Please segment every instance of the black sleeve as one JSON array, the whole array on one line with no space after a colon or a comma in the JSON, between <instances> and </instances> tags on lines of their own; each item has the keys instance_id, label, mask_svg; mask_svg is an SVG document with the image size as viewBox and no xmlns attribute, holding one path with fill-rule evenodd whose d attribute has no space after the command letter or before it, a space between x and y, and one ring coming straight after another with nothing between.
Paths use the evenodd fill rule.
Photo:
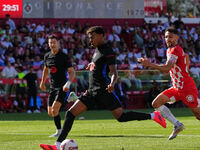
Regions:
<instances>
[{"instance_id":1,"label":"black sleeve","mask_svg":"<svg viewBox=\"0 0 200 150\"><path fill-rule=\"evenodd\" d=\"M72 62L71 64L70 57L69 56L65 54L64 57L64 59L65 67L68 68L72 67Z\"/></svg>"},{"instance_id":2,"label":"black sleeve","mask_svg":"<svg viewBox=\"0 0 200 150\"><path fill-rule=\"evenodd\" d=\"M106 50L105 49L105 54L106 60L108 65L115 65L116 63L116 56L114 52L115 51L113 51L111 46L108 46Z\"/></svg>"}]
</instances>

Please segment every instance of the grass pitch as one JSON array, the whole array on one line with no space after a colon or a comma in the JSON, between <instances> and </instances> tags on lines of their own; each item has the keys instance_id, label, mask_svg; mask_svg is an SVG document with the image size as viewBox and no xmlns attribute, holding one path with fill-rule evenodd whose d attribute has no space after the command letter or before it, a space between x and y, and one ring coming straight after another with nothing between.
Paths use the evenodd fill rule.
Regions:
<instances>
[{"instance_id":1,"label":"grass pitch","mask_svg":"<svg viewBox=\"0 0 200 150\"><path fill-rule=\"evenodd\" d=\"M80 150L196 150L200 149L200 123L192 114L189 109L185 108L180 108L176 109L171 109L180 121L183 122L186 128L177 138L171 141L168 140L168 136L172 133L173 127L168 121L166 130L152 120L142 121L134 121L123 123L119 123L114 119L109 111L89 111L81 115L85 117L85 120L75 120L73 127L68 137L68 138L76 140L78 144ZM55 132L55 127L52 118L48 117L47 113L35 114L28 114L22 113L20 114L0 114L0 150L40 150L39 145L40 143L51 144L55 143L56 138L47 137ZM147 109L145 110L135 110L138 111L151 112L151 109ZM62 118L64 118L64 113L65 112L61 113Z\"/></svg>"}]
</instances>

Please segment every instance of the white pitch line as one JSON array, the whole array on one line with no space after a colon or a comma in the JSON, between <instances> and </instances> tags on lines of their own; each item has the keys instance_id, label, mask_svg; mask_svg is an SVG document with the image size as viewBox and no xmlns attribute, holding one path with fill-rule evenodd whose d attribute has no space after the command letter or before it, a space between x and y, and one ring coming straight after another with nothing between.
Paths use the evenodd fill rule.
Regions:
<instances>
[{"instance_id":1,"label":"white pitch line","mask_svg":"<svg viewBox=\"0 0 200 150\"><path fill-rule=\"evenodd\" d=\"M122 137L126 137L137 136L135 137L139 136L137 137L142 136L147 136L151 137L151 136L153 137L158 136L156 137L161 137L168 136L168 135L154 134L156 135L152 134L151 135L147 134L139 134L125 135L110 135L96 134L88 134L84 136L106 136L104 137L109 136L114 136L118 137L116 136ZM15 135L50 135L48 134L33 133L12 133L0 132L0 134ZM196 137L200 137L200 135L195 135L181 134L177 135L179 136L183 136ZM71 136L75 135L76 136L80 134L71 134ZM83 136L85 135L80 135Z\"/></svg>"},{"instance_id":2,"label":"white pitch line","mask_svg":"<svg viewBox=\"0 0 200 150\"><path fill-rule=\"evenodd\" d=\"M45 134L35 133L12 133L0 132L0 134L14 135L47 135L49 134Z\"/></svg>"}]
</instances>

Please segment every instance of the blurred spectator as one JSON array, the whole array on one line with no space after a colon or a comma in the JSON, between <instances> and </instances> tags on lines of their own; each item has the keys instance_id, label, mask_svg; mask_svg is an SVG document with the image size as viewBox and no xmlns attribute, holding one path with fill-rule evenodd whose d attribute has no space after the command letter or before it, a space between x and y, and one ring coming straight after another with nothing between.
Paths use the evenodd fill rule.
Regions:
<instances>
[{"instance_id":1,"label":"blurred spectator","mask_svg":"<svg viewBox=\"0 0 200 150\"><path fill-rule=\"evenodd\" d=\"M153 86L150 90L146 98L146 103L148 108L152 108L152 102L157 96L161 91L160 86L160 84L155 81L153 81Z\"/></svg>"},{"instance_id":2,"label":"blurred spectator","mask_svg":"<svg viewBox=\"0 0 200 150\"><path fill-rule=\"evenodd\" d=\"M130 83L131 86L130 87L134 85L135 86L138 91L138 89L141 90L142 88L142 83L140 79L135 77L135 76L134 72L129 71L128 74L128 78L130 81L129 85Z\"/></svg>"},{"instance_id":3,"label":"blurred spectator","mask_svg":"<svg viewBox=\"0 0 200 150\"><path fill-rule=\"evenodd\" d=\"M11 64L14 64L15 62L15 58L13 57L13 53L11 52L9 52L7 59Z\"/></svg>"},{"instance_id":4,"label":"blurred spectator","mask_svg":"<svg viewBox=\"0 0 200 150\"><path fill-rule=\"evenodd\" d=\"M22 97L23 99L24 97L25 92L26 94L26 88L27 84L22 80L24 78L25 75L24 70L22 66L20 66L16 69L18 70L17 78L20 79L21 79L21 82L22 83L17 84L16 89L16 95L20 94Z\"/></svg>"},{"instance_id":5,"label":"blurred spectator","mask_svg":"<svg viewBox=\"0 0 200 150\"><path fill-rule=\"evenodd\" d=\"M165 50L161 42L157 45L159 46L156 48L156 54L157 58L159 61L160 62L164 61L165 55Z\"/></svg>"},{"instance_id":6,"label":"blurred spectator","mask_svg":"<svg viewBox=\"0 0 200 150\"><path fill-rule=\"evenodd\" d=\"M191 52L189 52L189 55L191 63L198 63L198 58Z\"/></svg>"},{"instance_id":7,"label":"blurred spectator","mask_svg":"<svg viewBox=\"0 0 200 150\"><path fill-rule=\"evenodd\" d=\"M34 43L33 42L32 36L31 32L28 32L28 34L24 36L24 43L25 45L30 44Z\"/></svg>"},{"instance_id":8,"label":"blurred spectator","mask_svg":"<svg viewBox=\"0 0 200 150\"><path fill-rule=\"evenodd\" d=\"M6 24L9 25L11 30L15 30L16 28L15 22L11 19L9 14L6 14Z\"/></svg>"},{"instance_id":9,"label":"blurred spectator","mask_svg":"<svg viewBox=\"0 0 200 150\"><path fill-rule=\"evenodd\" d=\"M13 103L14 105L14 111L17 112L25 112L26 108L26 102L23 98L21 94L17 94L16 97L16 98Z\"/></svg>"},{"instance_id":10,"label":"blurred spectator","mask_svg":"<svg viewBox=\"0 0 200 150\"><path fill-rule=\"evenodd\" d=\"M172 24L174 24L176 29L178 29L182 27L183 25L184 27L184 24L182 20L182 16L180 14L178 17L178 20L174 21L174 23Z\"/></svg>"},{"instance_id":11,"label":"blurred spectator","mask_svg":"<svg viewBox=\"0 0 200 150\"><path fill-rule=\"evenodd\" d=\"M13 47L13 44L9 41L8 37L4 37L3 42L2 40L1 44L3 48Z\"/></svg>"},{"instance_id":12,"label":"blurred spectator","mask_svg":"<svg viewBox=\"0 0 200 150\"><path fill-rule=\"evenodd\" d=\"M2 53L0 53L0 66L5 66L4 57Z\"/></svg>"},{"instance_id":13,"label":"blurred spectator","mask_svg":"<svg viewBox=\"0 0 200 150\"><path fill-rule=\"evenodd\" d=\"M129 29L131 29L129 25L128 21L125 21L123 26L122 29L121 33L125 33L128 34L132 31Z\"/></svg>"},{"instance_id":14,"label":"blurred spectator","mask_svg":"<svg viewBox=\"0 0 200 150\"><path fill-rule=\"evenodd\" d=\"M191 66L190 71L192 73L194 77L199 78L200 78L200 67L197 66L197 63L195 63Z\"/></svg>"},{"instance_id":15,"label":"blurred spectator","mask_svg":"<svg viewBox=\"0 0 200 150\"><path fill-rule=\"evenodd\" d=\"M79 44L78 49L75 56L76 56L77 59L81 60L83 53L84 55L84 50L82 45L80 45Z\"/></svg>"},{"instance_id":16,"label":"blurred spectator","mask_svg":"<svg viewBox=\"0 0 200 150\"><path fill-rule=\"evenodd\" d=\"M79 33L83 33L82 30L82 26L80 22L78 20L75 24L74 29L75 27L75 32Z\"/></svg>"},{"instance_id":17,"label":"blurred spectator","mask_svg":"<svg viewBox=\"0 0 200 150\"><path fill-rule=\"evenodd\" d=\"M41 23L37 25L36 29L35 30L36 33L41 32L43 32L45 28L44 21L41 21Z\"/></svg>"},{"instance_id":18,"label":"blurred spectator","mask_svg":"<svg viewBox=\"0 0 200 150\"><path fill-rule=\"evenodd\" d=\"M122 62L125 58L127 56L127 52L125 51L123 51L118 55L117 60L119 60L122 64Z\"/></svg>"},{"instance_id":19,"label":"blurred spectator","mask_svg":"<svg viewBox=\"0 0 200 150\"><path fill-rule=\"evenodd\" d=\"M36 55L38 56L35 56L35 58L33 62L33 66L36 67L38 67L42 65L43 64L43 60L40 59L40 56Z\"/></svg>"},{"instance_id":20,"label":"blurred spectator","mask_svg":"<svg viewBox=\"0 0 200 150\"><path fill-rule=\"evenodd\" d=\"M24 66L32 65L32 61L31 60L27 55L24 59L23 63L21 64Z\"/></svg>"},{"instance_id":21,"label":"blurred spectator","mask_svg":"<svg viewBox=\"0 0 200 150\"><path fill-rule=\"evenodd\" d=\"M112 42L117 41L115 42L120 42L120 39L118 35L112 30L110 34L108 36L108 41Z\"/></svg>"},{"instance_id":22,"label":"blurred spectator","mask_svg":"<svg viewBox=\"0 0 200 150\"><path fill-rule=\"evenodd\" d=\"M0 25L0 36L1 36L5 33L2 27Z\"/></svg>"},{"instance_id":23,"label":"blurred spectator","mask_svg":"<svg viewBox=\"0 0 200 150\"><path fill-rule=\"evenodd\" d=\"M144 44L144 41L142 37L142 32L141 34L140 29L135 28L134 32L135 36L134 34L134 40L140 48L143 48Z\"/></svg>"},{"instance_id":24,"label":"blurred spectator","mask_svg":"<svg viewBox=\"0 0 200 150\"><path fill-rule=\"evenodd\" d=\"M82 29L82 33L86 33L86 30L90 27L90 23L89 22L85 22L85 23Z\"/></svg>"},{"instance_id":25,"label":"blurred spectator","mask_svg":"<svg viewBox=\"0 0 200 150\"><path fill-rule=\"evenodd\" d=\"M0 110L4 113L13 112L13 104L12 100L9 99L8 95L4 95L3 99L0 100Z\"/></svg>"},{"instance_id":26,"label":"blurred spectator","mask_svg":"<svg viewBox=\"0 0 200 150\"><path fill-rule=\"evenodd\" d=\"M134 54L132 57L132 58L129 59L130 69L131 70L137 69L141 69L144 68L140 65L139 67L137 59Z\"/></svg>"},{"instance_id":27,"label":"blurred spectator","mask_svg":"<svg viewBox=\"0 0 200 150\"><path fill-rule=\"evenodd\" d=\"M88 73L87 72L83 72L82 76L79 76L77 79L78 89L77 87L77 92L82 93L80 92L85 92L85 89L87 89L89 85L88 80Z\"/></svg>"},{"instance_id":28,"label":"blurred spectator","mask_svg":"<svg viewBox=\"0 0 200 150\"><path fill-rule=\"evenodd\" d=\"M150 57L152 49L153 51L155 47L155 43L156 42L152 41L152 38L148 38L145 42L145 46L144 44L145 48L145 52L148 58L149 57Z\"/></svg>"},{"instance_id":29,"label":"blurred spectator","mask_svg":"<svg viewBox=\"0 0 200 150\"><path fill-rule=\"evenodd\" d=\"M86 59L86 55L83 55L81 59L79 60L78 64L78 68L79 70L84 69L86 68L89 63L90 62Z\"/></svg>"},{"instance_id":30,"label":"blurred spectator","mask_svg":"<svg viewBox=\"0 0 200 150\"><path fill-rule=\"evenodd\" d=\"M42 78L43 68L44 66L43 63L37 71L37 78L40 79Z\"/></svg>"},{"instance_id":31,"label":"blurred spectator","mask_svg":"<svg viewBox=\"0 0 200 150\"><path fill-rule=\"evenodd\" d=\"M28 31L28 29L23 20L20 20L20 23L17 28L18 28L19 32L22 33L27 33Z\"/></svg>"},{"instance_id":32,"label":"blurred spectator","mask_svg":"<svg viewBox=\"0 0 200 150\"><path fill-rule=\"evenodd\" d=\"M116 20L114 25L112 27L112 31L114 31L114 33L119 35L120 34L122 29L120 25L119 24L119 20Z\"/></svg>"},{"instance_id":33,"label":"blurred spectator","mask_svg":"<svg viewBox=\"0 0 200 150\"><path fill-rule=\"evenodd\" d=\"M7 62L6 66L4 67L1 73L1 74L3 78L15 78L17 76L17 72L15 68L12 66L10 62Z\"/></svg>"},{"instance_id":34,"label":"blurred spectator","mask_svg":"<svg viewBox=\"0 0 200 150\"><path fill-rule=\"evenodd\" d=\"M119 46L117 46L117 42L115 41L114 40L112 48L115 53L118 54L119 54Z\"/></svg>"},{"instance_id":35,"label":"blurred spectator","mask_svg":"<svg viewBox=\"0 0 200 150\"><path fill-rule=\"evenodd\" d=\"M122 61L120 65L118 65L120 70L124 70L129 69L129 60L127 56L126 56L124 60Z\"/></svg>"},{"instance_id":36,"label":"blurred spectator","mask_svg":"<svg viewBox=\"0 0 200 150\"><path fill-rule=\"evenodd\" d=\"M45 37L43 33L41 32L39 32L38 35L38 41L41 47L43 45L45 41Z\"/></svg>"},{"instance_id":37,"label":"blurred spectator","mask_svg":"<svg viewBox=\"0 0 200 150\"><path fill-rule=\"evenodd\" d=\"M70 24L66 31L68 34L72 34L76 31L75 30L73 26L73 24Z\"/></svg>"},{"instance_id":38,"label":"blurred spectator","mask_svg":"<svg viewBox=\"0 0 200 150\"><path fill-rule=\"evenodd\" d=\"M33 70L32 66L28 66L28 74L25 74L27 75L23 78L27 81L27 88L28 104L28 108L27 113L32 113L32 112L36 113L40 113L40 112L37 107L37 77L36 73L33 72ZM31 98L32 96L33 98L33 106L30 106Z\"/></svg>"},{"instance_id":39,"label":"blurred spectator","mask_svg":"<svg viewBox=\"0 0 200 150\"><path fill-rule=\"evenodd\" d=\"M164 25L164 29L165 29L173 24L173 22L171 20L171 16L168 16L167 19L167 21Z\"/></svg>"}]
</instances>

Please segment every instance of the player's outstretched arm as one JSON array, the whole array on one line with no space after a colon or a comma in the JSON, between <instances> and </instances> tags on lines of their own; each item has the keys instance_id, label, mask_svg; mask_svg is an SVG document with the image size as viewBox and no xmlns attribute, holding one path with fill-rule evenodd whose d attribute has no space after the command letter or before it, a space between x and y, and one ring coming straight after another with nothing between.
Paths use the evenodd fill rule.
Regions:
<instances>
[{"instance_id":1,"label":"player's outstretched arm","mask_svg":"<svg viewBox=\"0 0 200 150\"><path fill-rule=\"evenodd\" d=\"M138 62L142 63L140 64L146 67L150 67L156 69L157 69L164 72L169 72L170 69L174 66L175 62L171 61L171 59L170 59L165 63L167 64L155 64L150 62L148 58L144 57L146 58L140 58L139 57Z\"/></svg>"}]
</instances>

